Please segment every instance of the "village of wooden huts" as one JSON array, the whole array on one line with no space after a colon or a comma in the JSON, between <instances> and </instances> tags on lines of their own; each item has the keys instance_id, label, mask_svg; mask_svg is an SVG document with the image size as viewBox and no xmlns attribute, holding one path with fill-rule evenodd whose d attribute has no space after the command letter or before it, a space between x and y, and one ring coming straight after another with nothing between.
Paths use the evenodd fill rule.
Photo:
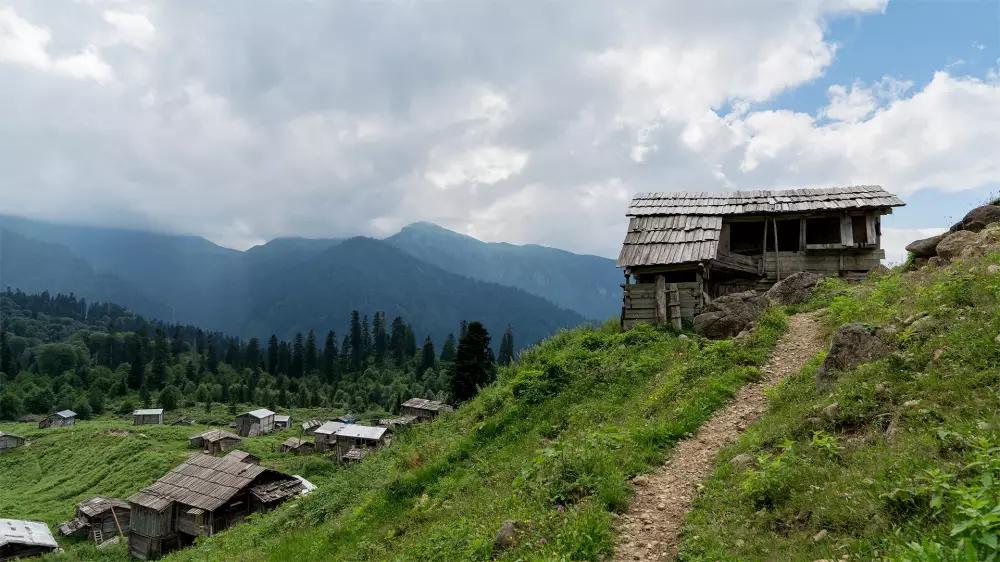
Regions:
<instances>
[{"instance_id":1,"label":"village of wooden huts","mask_svg":"<svg viewBox=\"0 0 1000 562\"><path fill-rule=\"evenodd\" d=\"M792 273L806 271L855 280L879 265L885 254L881 247L881 217L904 202L877 186L835 187L837 188L715 192L637 193L627 211L629 224L617 262L625 277L621 324L626 330L638 322L679 325L682 319L692 319L715 298L752 289L764 290Z\"/></svg>"},{"instance_id":2,"label":"village of wooden huts","mask_svg":"<svg viewBox=\"0 0 1000 562\"><path fill-rule=\"evenodd\" d=\"M99 545L113 537L128 535L130 528L130 508L128 502L117 498L94 497L77 504L75 517L59 525L59 532L65 536L75 536L86 537Z\"/></svg>"},{"instance_id":3,"label":"village of wooden huts","mask_svg":"<svg viewBox=\"0 0 1000 562\"><path fill-rule=\"evenodd\" d=\"M0 562L40 555L56 550L58 546L47 525L43 522L5 519L0 519Z\"/></svg>"},{"instance_id":4,"label":"village of wooden huts","mask_svg":"<svg viewBox=\"0 0 1000 562\"><path fill-rule=\"evenodd\" d=\"M400 411L400 416L412 416L421 420L429 420L437 417L440 413L452 411L452 407L438 401L420 398L412 398L401 404Z\"/></svg>"},{"instance_id":5,"label":"village of wooden huts","mask_svg":"<svg viewBox=\"0 0 1000 562\"><path fill-rule=\"evenodd\" d=\"M242 440L240 436L225 430L217 429L213 429L189 438L189 443L193 446L201 449L207 454L214 454L228 451L235 448L241 444Z\"/></svg>"},{"instance_id":6,"label":"village of wooden huts","mask_svg":"<svg viewBox=\"0 0 1000 562\"><path fill-rule=\"evenodd\" d=\"M164 409L138 409L133 412L133 421L134 425L159 425L164 423Z\"/></svg>"},{"instance_id":7,"label":"village of wooden huts","mask_svg":"<svg viewBox=\"0 0 1000 562\"><path fill-rule=\"evenodd\" d=\"M143 559L155 559L168 552L190 544L197 536L210 536L227 528L253 513L271 508L308 488L302 479L240 460L247 458L235 451L221 458L200 454L195 454L151 485L128 499L131 509L131 533L129 539L129 551L132 556Z\"/></svg>"},{"instance_id":8,"label":"village of wooden huts","mask_svg":"<svg viewBox=\"0 0 1000 562\"><path fill-rule=\"evenodd\" d=\"M280 430L289 429L291 426L291 415L286 415L276 414L274 417L274 430Z\"/></svg>"},{"instance_id":9,"label":"village of wooden huts","mask_svg":"<svg viewBox=\"0 0 1000 562\"><path fill-rule=\"evenodd\" d=\"M26 442L25 438L18 435L8 433L0 432L0 453L22 446Z\"/></svg>"},{"instance_id":10,"label":"village of wooden huts","mask_svg":"<svg viewBox=\"0 0 1000 562\"><path fill-rule=\"evenodd\" d=\"M310 453L315 451L315 443L295 437L290 437L283 442L280 448L281 452L297 454L303 454Z\"/></svg>"},{"instance_id":11,"label":"village of wooden huts","mask_svg":"<svg viewBox=\"0 0 1000 562\"><path fill-rule=\"evenodd\" d=\"M71 426L75 424L77 414L71 410L63 410L50 415L46 417L39 422L38 427L42 429L53 427Z\"/></svg>"},{"instance_id":12,"label":"village of wooden huts","mask_svg":"<svg viewBox=\"0 0 1000 562\"><path fill-rule=\"evenodd\" d=\"M244 413L236 417L235 422L236 433L244 437L249 437L262 435L270 433L274 430L275 416L275 412L262 408Z\"/></svg>"}]
</instances>

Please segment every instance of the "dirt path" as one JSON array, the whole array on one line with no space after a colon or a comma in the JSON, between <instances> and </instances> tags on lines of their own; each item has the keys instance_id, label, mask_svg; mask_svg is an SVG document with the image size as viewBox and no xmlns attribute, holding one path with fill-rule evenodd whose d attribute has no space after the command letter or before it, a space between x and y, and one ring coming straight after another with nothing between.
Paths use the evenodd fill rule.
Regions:
<instances>
[{"instance_id":1,"label":"dirt path","mask_svg":"<svg viewBox=\"0 0 1000 562\"><path fill-rule=\"evenodd\" d=\"M668 461L654 473L635 478L636 495L627 513L617 523L618 539L615 561L657 561L672 560L676 555L682 523L697 493L697 487L711 472L715 456L721 448L734 441L741 432L764 412L767 406L764 390L797 371L821 348L822 340L815 312L790 316L788 332L778 341L769 363L763 368L764 378L741 388L730 402L710 418L691 438L678 442Z\"/></svg>"}]
</instances>

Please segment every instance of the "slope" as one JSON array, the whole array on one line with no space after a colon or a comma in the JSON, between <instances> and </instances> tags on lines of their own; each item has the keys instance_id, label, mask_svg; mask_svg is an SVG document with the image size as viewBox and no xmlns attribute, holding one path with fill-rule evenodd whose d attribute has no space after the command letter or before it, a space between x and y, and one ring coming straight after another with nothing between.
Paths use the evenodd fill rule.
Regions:
<instances>
[{"instance_id":1,"label":"slope","mask_svg":"<svg viewBox=\"0 0 1000 562\"><path fill-rule=\"evenodd\" d=\"M620 285L622 277L613 260L596 256L576 254L558 249L535 245L516 245L505 243L486 243L430 223L415 223L404 228L386 241L414 256L448 271L476 279L515 287L577 312L587 318L602 320L619 315L621 305Z\"/></svg>"}]
</instances>

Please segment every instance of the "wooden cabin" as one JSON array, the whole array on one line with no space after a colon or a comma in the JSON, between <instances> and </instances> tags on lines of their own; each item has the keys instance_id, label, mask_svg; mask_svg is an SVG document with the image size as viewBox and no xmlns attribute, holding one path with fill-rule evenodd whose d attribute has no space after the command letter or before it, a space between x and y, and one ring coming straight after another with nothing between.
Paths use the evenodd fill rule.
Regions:
<instances>
[{"instance_id":1,"label":"wooden cabin","mask_svg":"<svg viewBox=\"0 0 1000 562\"><path fill-rule=\"evenodd\" d=\"M410 426L420 420L416 416L408 415L401 415L401 416L389 418L383 418L379 419L378 425L386 428L391 431L394 431L400 428Z\"/></svg>"},{"instance_id":2,"label":"wooden cabin","mask_svg":"<svg viewBox=\"0 0 1000 562\"><path fill-rule=\"evenodd\" d=\"M77 414L71 410L63 410L50 415L41 420L37 426L41 429L53 427L71 426L75 425Z\"/></svg>"},{"instance_id":3,"label":"wooden cabin","mask_svg":"<svg viewBox=\"0 0 1000 562\"><path fill-rule=\"evenodd\" d=\"M134 425L158 425L163 424L164 418L164 409L140 409L133 412L133 419Z\"/></svg>"},{"instance_id":4,"label":"wooden cabin","mask_svg":"<svg viewBox=\"0 0 1000 562\"><path fill-rule=\"evenodd\" d=\"M313 419L315 420L309 420L302 422L301 427L302 433L306 435L313 435L318 428L323 425L323 421Z\"/></svg>"},{"instance_id":5,"label":"wooden cabin","mask_svg":"<svg viewBox=\"0 0 1000 562\"><path fill-rule=\"evenodd\" d=\"M237 417L235 421L236 427L236 433L244 437L268 434L274 430L274 426L275 412L263 408L244 413Z\"/></svg>"},{"instance_id":6,"label":"wooden cabin","mask_svg":"<svg viewBox=\"0 0 1000 562\"><path fill-rule=\"evenodd\" d=\"M0 453L19 447L24 445L26 441L24 437L8 433L0 432Z\"/></svg>"},{"instance_id":7,"label":"wooden cabin","mask_svg":"<svg viewBox=\"0 0 1000 562\"><path fill-rule=\"evenodd\" d=\"M349 424L336 433L336 456L338 460L344 461L345 456L352 449L375 449L381 447L385 442L387 435L387 429L384 427L376 427L353 424Z\"/></svg>"},{"instance_id":8,"label":"wooden cabin","mask_svg":"<svg viewBox=\"0 0 1000 562\"><path fill-rule=\"evenodd\" d=\"M330 421L323 424L314 431L314 435L315 449L320 452L332 449L336 443L336 433L348 425L343 422Z\"/></svg>"},{"instance_id":9,"label":"wooden cabin","mask_svg":"<svg viewBox=\"0 0 1000 562\"><path fill-rule=\"evenodd\" d=\"M311 453L315 451L315 443L294 437L291 437L283 442L280 448L281 452L285 453L302 454Z\"/></svg>"},{"instance_id":10,"label":"wooden cabin","mask_svg":"<svg viewBox=\"0 0 1000 562\"><path fill-rule=\"evenodd\" d=\"M219 458L201 454L196 454L151 485L128 499L131 509L131 533L129 537L129 552L132 556L146 560L158 558L168 552L191 544L197 537L213 535L237 523L252 513L268 509L297 494L305 488L300 479L253 464L246 463L229 456Z\"/></svg>"},{"instance_id":11,"label":"wooden cabin","mask_svg":"<svg viewBox=\"0 0 1000 562\"><path fill-rule=\"evenodd\" d=\"M213 429L191 437L190 436L189 441L192 446L200 448L207 454L215 454L225 452L235 448L241 444L241 440L240 436L230 432L219 429Z\"/></svg>"},{"instance_id":12,"label":"wooden cabin","mask_svg":"<svg viewBox=\"0 0 1000 562\"><path fill-rule=\"evenodd\" d=\"M275 430L280 430L289 429L291 424L291 415L284 415L276 414L274 417L274 426Z\"/></svg>"},{"instance_id":13,"label":"wooden cabin","mask_svg":"<svg viewBox=\"0 0 1000 562\"><path fill-rule=\"evenodd\" d=\"M641 193L634 197L628 210L629 224L617 264L624 269L625 279L621 326L627 329L639 322L680 325L682 319L690 320L713 299L727 294L749 290L764 290L790 274L805 271L857 280L879 264L886 254L881 247L881 217L905 203L876 185L819 189L685 193Z\"/></svg>"},{"instance_id":14,"label":"wooden cabin","mask_svg":"<svg viewBox=\"0 0 1000 562\"><path fill-rule=\"evenodd\" d=\"M421 420L429 420L434 418L441 413L452 411L451 407L441 402L422 398L412 398L400 405L400 415L405 416L412 416Z\"/></svg>"},{"instance_id":15,"label":"wooden cabin","mask_svg":"<svg viewBox=\"0 0 1000 562\"><path fill-rule=\"evenodd\" d=\"M59 547L47 526L44 522L6 519L0 519L0 562L32 557L55 551Z\"/></svg>"},{"instance_id":16,"label":"wooden cabin","mask_svg":"<svg viewBox=\"0 0 1000 562\"><path fill-rule=\"evenodd\" d=\"M86 537L99 545L105 541L116 536L127 536L130 529L130 508L128 502L120 499L97 496L76 504L76 514L74 518L59 525L59 531L65 536L73 536Z\"/></svg>"}]
</instances>

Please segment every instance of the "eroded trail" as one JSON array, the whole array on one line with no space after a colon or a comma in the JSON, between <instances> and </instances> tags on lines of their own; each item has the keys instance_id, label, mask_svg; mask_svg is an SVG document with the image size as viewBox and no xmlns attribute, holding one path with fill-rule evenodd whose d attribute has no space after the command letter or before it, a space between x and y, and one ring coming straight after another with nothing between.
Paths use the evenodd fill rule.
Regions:
<instances>
[{"instance_id":1,"label":"eroded trail","mask_svg":"<svg viewBox=\"0 0 1000 562\"><path fill-rule=\"evenodd\" d=\"M767 406L765 390L787 376L797 373L823 344L816 312L790 316L788 331L778 342L769 361L763 368L764 378L741 388L730 402L712 416L695 435L678 443L665 464L654 473L636 478L636 495L628 512L618 520L618 542L615 555L616 561L656 561L671 560L676 556L681 525L696 495L698 484L710 474L715 456L721 448L734 441L741 432L764 412Z\"/></svg>"}]
</instances>

